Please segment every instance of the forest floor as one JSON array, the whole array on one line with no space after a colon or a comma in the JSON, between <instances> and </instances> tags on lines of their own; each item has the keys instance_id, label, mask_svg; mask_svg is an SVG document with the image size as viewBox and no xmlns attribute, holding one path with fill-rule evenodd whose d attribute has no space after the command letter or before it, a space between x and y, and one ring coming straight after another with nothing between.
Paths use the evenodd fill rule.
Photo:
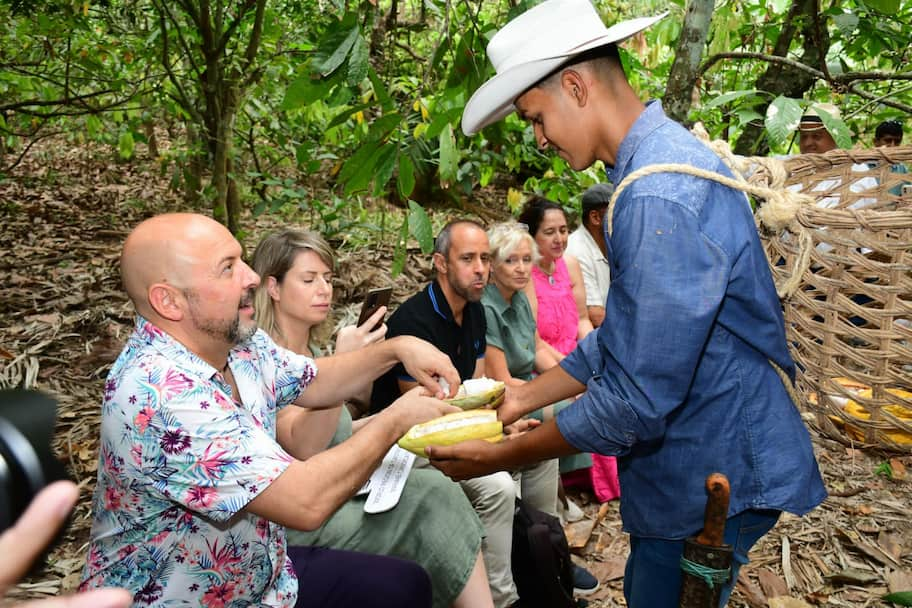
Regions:
<instances>
[{"instance_id":1,"label":"forest floor","mask_svg":"<svg viewBox=\"0 0 912 608\"><path fill-rule=\"evenodd\" d=\"M8 598L34 598L71 591L77 586L84 562L91 517L90 499L96 476L99 409L104 377L132 328L133 312L120 286L117 261L122 241L135 223L158 212L187 210L155 162L114 163L107 153L87 147L69 147L58 142L41 146L0 183L0 345L0 388L25 386L50 392L60 404L55 447L83 492L69 528L44 569L9 593ZM804 518L787 515L753 550L751 563L743 569L729 606L786 608L804 606L862 607L886 605L881 597L888 592L912 590L912 483L908 472L912 459L848 447L812 431L819 464L831 497ZM609 503L588 542L577 557L602 581L602 588L588 598L592 607L625 606L621 589L627 546L616 502ZM379 244L364 249L343 251L338 275L346 280L336 291L338 317L348 318L366 288L389 283L390 245ZM404 273L394 281L397 302L414 292L429 276L430 264L419 252L411 253ZM245 218L247 250L267 230L279 224L279 217ZM593 520L600 508L587 493L570 494ZM488 217L504 213L491 208Z\"/></svg>"}]
</instances>

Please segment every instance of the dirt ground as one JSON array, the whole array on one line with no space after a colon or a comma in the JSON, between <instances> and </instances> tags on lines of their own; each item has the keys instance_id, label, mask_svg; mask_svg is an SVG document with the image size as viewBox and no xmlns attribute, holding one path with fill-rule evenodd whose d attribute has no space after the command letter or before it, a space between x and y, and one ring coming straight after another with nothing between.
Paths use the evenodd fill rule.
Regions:
<instances>
[{"instance_id":1,"label":"dirt ground","mask_svg":"<svg viewBox=\"0 0 912 608\"><path fill-rule=\"evenodd\" d=\"M0 388L25 386L50 392L60 403L56 448L83 492L67 534L43 570L16 588L7 598L34 598L66 592L78 585L91 518L89 499L95 482L99 412L103 379L131 328L133 313L120 287L116 264L122 240L137 221L161 211L185 210L154 162L114 163L102 152L47 145L34 153L0 184L0 277ZM812 432L820 466L831 495L822 506L803 518L786 515L776 529L761 541L743 571L730 604L735 607L882 606L885 593L912 589L912 524L909 516L912 488L907 472L912 458L854 449ZM579 557L602 582L601 589L588 598L592 607L625 606L620 588L628 540L621 531L617 502L609 503ZM347 280L337 291L339 311L347 312L364 289L387 281L392 252L386 244L374 248L343 252L339 275ZM426 279L430 264L416 252L395 284L395 298L402 300ZM247 246L278 222L274 217L248 221ZM596 519L599 508L586 493L573 494L591 519Z\"/></svg>"}]
</instances>

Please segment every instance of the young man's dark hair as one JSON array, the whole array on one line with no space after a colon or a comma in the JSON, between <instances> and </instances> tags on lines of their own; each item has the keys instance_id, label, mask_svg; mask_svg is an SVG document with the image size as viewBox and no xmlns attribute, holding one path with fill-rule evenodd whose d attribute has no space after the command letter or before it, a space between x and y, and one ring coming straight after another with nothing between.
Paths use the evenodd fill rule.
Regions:
<instances>
[{"instance_id":1,"label":"young man's dark hair","mask_svg":"<svg viewBox=\"0 0 912 608\"><path fill-rule=\"evenodd\" d=\"M877 147L884 146L897 146L901 144L903 136L903 127L900 121L896 119L890 119L882 122L875 129L874 145Z\"/></svg>"}]
</instances>

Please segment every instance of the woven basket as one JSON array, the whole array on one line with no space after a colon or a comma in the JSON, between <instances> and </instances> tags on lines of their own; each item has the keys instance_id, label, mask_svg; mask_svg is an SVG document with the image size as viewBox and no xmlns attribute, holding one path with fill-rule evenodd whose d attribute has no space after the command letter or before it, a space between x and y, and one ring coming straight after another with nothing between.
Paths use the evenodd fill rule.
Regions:
<instances>
[{"instance_id":1,"label":"woven basket","mask_svg":"<svg viewBox=\"0 0 912 608\"><path fill-rule=\"evenodd\" d=\"M776 234L762 235L777 285L784 283L799 268L801 283L783 302L788 342L798 369L797 388L821 433L847 443L912 453L912 192L903 193L903 183L912 184L912 175L892 172L891 165L902 162L912 170L912 147L841 151L817 155L803 155L785 160L786 187L812 196L818 204L801 206L790 227ZM810 260L806 267L800 261L801 237L810 234Z\"/></svg>"}]
</instances>

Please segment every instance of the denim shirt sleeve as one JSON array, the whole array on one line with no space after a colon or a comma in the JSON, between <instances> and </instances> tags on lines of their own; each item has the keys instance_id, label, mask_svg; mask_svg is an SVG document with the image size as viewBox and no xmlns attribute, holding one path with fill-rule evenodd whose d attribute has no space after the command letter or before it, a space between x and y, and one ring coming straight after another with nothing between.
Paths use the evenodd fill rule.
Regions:
<instances>
[{"instance_id":1,"label":"denim shirt sleeve","mask_svg":"<svg viewBox=\"0 0 912 608\"><path fill-rule=\"evenodd\" d=\"M694 211L658 196L630 196L617 206L612 239L612 283L606 303L606 322L560 363L564 371L588 386L586 392L570 407L558 414L557 423L563 438L580 450L611 455L624 455L634 443L661 439L665 431L667 417L683 403L692 383L696 367L725 292L730 265L722 247L703 234Z\"/></svg>"}]
</instances>

